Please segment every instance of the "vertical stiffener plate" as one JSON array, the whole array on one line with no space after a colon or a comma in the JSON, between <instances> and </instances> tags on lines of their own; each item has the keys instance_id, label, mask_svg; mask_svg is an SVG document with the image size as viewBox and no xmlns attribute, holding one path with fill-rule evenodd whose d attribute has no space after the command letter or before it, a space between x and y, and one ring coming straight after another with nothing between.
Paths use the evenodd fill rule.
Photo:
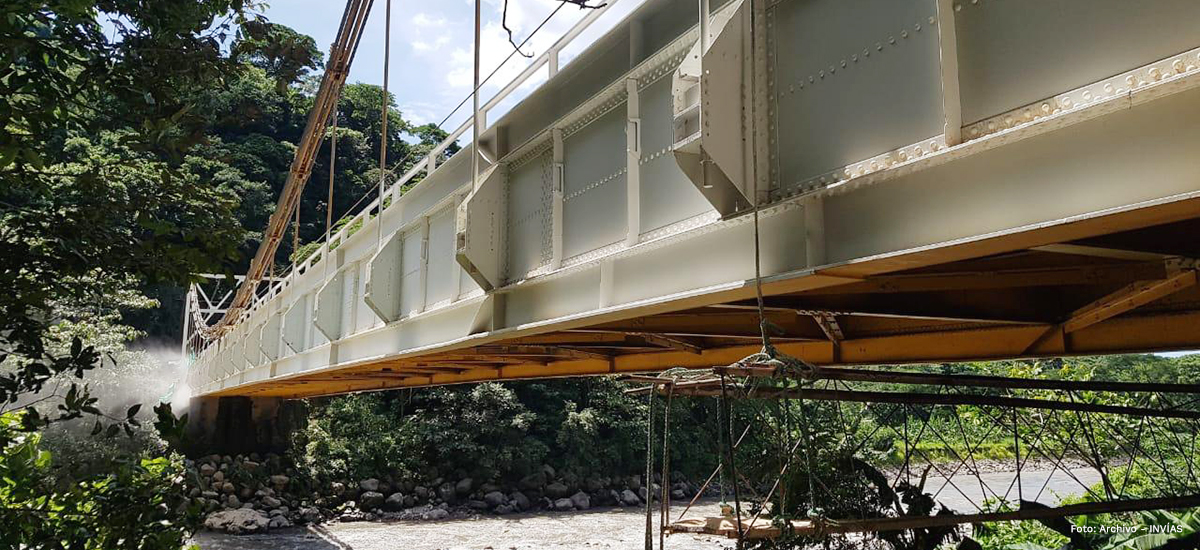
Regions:
<instances>
[{"instance_id":1,"label":"vertical stiffener plate","mask_svg":"<svg viewBox=\"0 0 1200 550\"><path fill-rule=\"evenodd\" d=\"M370 259L364 300L368 307L380 318L387 322L395 321L401 317L401 295L400 288L402 272L402 261L403 243L402 234L398 232L390 236L376 254Z\"/></svg>"},{"instance_id":2,"label":"vertical stiffener plate","mask_svg":"<svg viewBox=\"0 0 1200 550\"><path fill-rule=\"evenodd\" d=\"M456 260L477 284L486 291L501 286L503 279L507 209L507 166L500 164L490 167L479 176L480 185L470 193L459 207L456 223Z\"/></svg>"}]
</instances>

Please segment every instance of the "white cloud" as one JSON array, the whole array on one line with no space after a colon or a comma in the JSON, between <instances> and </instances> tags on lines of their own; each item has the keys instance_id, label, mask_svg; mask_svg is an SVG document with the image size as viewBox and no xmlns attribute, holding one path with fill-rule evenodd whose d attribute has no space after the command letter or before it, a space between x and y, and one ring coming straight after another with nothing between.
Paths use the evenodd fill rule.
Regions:
<instances>
[{"instance_id":1,"label":"white cloud","mask_svg":"<svg viewBox=\"0 0 1200 550\"><path fill-rule=\"evenodd\" d=\"M500 21L501 0L486 0L492 9L491 18L485 13L485 23L481 30L481 56L480 63L481 79L485 77L504 61L502 68L484 86L484 96L498 90L520 73L532 60L515 54L505 62L514 49ZM558 0L542 0L537 2L521 1L509 1L507 23L513 34L513 41L520 45L559 4ZM522 49L523 53L539 56L576 22L582 15L581 11L570 6L565 6L530 38ZM446 73L446 83L452 89L469 93L473 80L473 28L461 45L450 53L450 65Z\"/></svg>"},{"instance_id":2,"label":"white cloud","mask_svg":"<svg viewBox=\"0 0 1200 550\"><path fill-rule=\"evenodd\" d=\"M415 15L411 21L414 26L419 27L444 27L448 21L445 18L439 15L433 16L423 12Z\"/></svg>"}]
</instances>

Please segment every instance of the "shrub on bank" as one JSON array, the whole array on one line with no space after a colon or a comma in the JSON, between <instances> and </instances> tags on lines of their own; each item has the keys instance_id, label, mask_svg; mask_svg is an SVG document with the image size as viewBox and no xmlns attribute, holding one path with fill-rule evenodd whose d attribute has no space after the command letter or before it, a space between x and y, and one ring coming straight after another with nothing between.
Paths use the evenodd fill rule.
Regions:
<instances>
[{"instance_id":1,"label":"shrub on bank","mask_svg":"<svg viewBox=\"0 0 1200 550\"><path fill-rule=\"evenodd\" d=\"M179 550L198 521L198 512L187 500L182 457L173 453L157 456L142 452L114 457L104 468L67 474L55 468L52 454L42 446L42 434L19 432L21 412L0 415L0 493L0 524L6 526L0 532L0 546L15 548L72 548L106 550L122 549Z\"/></svg>"}]
</instances>

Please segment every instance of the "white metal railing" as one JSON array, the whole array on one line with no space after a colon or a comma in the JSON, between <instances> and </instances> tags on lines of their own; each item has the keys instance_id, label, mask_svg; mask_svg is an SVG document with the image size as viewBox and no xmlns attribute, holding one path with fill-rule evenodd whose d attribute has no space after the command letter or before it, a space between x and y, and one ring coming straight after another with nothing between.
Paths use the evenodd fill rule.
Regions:
<instances>
[{"instance_id":1,"label":"white metal railing","mask_svg":"<svg viewBox=\"0 0 1200 550\"><path fill-rule=\"evenodd\" d=\"M443 140L403 175L386 187L382 195L392 198L388 207L397 203L400 189L423 171L433 172L437 167L436 158L466 133L472 126L473 120L480 120L486 128L487 115L542 68L548 66L548 76L553 77L559 70L559 54L619 0L609 0L606 4L589 12L486 102ZM380 208L380 197L376 197L342 226L339 230L329 235L320 248L300 262L292 264L292 268L286 276L269 281L268 288L255 294L250 306L246 308L238 322L242 322L261 306L276 297L298 277L329 256L334 245L338 245L349 236L351 230L357 231L356 224L366 224L372 214L379 216L385 208Z\"/></svg>"}]
</instances>

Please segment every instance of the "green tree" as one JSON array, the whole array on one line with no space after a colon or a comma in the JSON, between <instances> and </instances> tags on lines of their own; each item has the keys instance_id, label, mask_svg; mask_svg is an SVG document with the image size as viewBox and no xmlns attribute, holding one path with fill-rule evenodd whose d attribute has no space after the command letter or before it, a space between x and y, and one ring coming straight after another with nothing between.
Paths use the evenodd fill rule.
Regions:
<instances>
[{"instance_id":1,"label":"green tree","mask_svg":"<svg viewBox=\"0 0 1200 550\"><path fill-rule=\"evenodd\" d=\"M51 456L42 445L48 426L86 417L93 436L110 439L139 429L137 404L109 414L83 381L107 384L95 369L122 360L123 342L133 334L118 327L121 300L144 301L131 290L138 285L181 284L197 272L222 271L235 261L243 233L236 221L237 195L212 176L226 172L188 158L205 139L209 119L197 111L195 90L222 86L244 66L226 56L220 45L247 19L248 0L221 0L189 3L165 2L51 0L47 2L15 0L0 7L0 191L0 391L0 540L6 548L179 548L189 527L179 457L149 458L140 452L119 455L101 466L66 477L57 474Z\"/></svg>"}]
</instances>

